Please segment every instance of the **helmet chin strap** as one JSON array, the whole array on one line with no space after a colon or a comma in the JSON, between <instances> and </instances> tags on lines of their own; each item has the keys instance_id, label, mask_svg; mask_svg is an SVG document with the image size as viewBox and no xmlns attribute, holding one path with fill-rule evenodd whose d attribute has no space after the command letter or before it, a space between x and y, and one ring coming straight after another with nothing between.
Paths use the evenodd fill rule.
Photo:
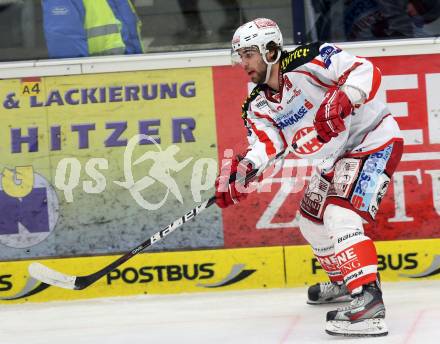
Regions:
<instances>
[{"instance_id":1,"label":"helmet chin strap","mask_svg":"<svg viewBox=\"0 0 440 344\"><path fill-rule=\"evenodd\" d=\"M267 66L265 79L264 84L267 84L270 78L272 67L275 63L277 63L280 58L281 54L281 52L279 51L277 51L277 57L274 61L270 62L267 59L266 54L262 54L263 59Z\"/></svg>"},{"instance_id":2,"label":"helmet chin strap","mask_svg":"<svg viewBox=\"0 0 440 344\"><path fill-rule=\"evenodd\" d=\"M270 78L271 71L272 67L273 64L271 63L267 63L266 75L265 77L264 84L267 84Z\"/></svg>"}]
</instances>

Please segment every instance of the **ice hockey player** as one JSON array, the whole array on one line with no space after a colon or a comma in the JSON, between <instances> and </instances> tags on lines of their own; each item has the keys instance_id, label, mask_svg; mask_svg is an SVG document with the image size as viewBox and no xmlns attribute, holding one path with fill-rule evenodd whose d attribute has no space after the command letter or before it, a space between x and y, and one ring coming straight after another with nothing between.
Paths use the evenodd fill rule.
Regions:
<instances>
[{"instance_id":1,"label":"ice hockey player","mask_svg":"<svg viewBox=\"0 0 440 344\"><path fill-rule=\"evenodd\" d=\"M331 281L309 287L307 303L314 304L336 302L348 298L352 301L347 306L327 313L326 332L332 335L357 336L385 336L388 332L385 322L385 308L377 272L377 255L374 243L364 232L363 220L374 221L379 205L403 152L403 142L398 125L383 102L375 97L381 81L381 72L366 59L353 56L333 44L318 42L300 46L290 52L284 51L282 35L276 23L270 19L258 18L239 27L232 38L233 60L240 64L249 77L256 85L243 105L242 114L248 134L249 147L244 156L235 158L229 166L223 167L216 181L216 204L223 208L237 203L247 197L248 189L238 181L228 184L229 173L246 172L264 167L268 161L295 141L315 129L318 136L294 152L299 158L320 159L299 206L301 214L300 229Z\"/></svg>"}]
</instances>

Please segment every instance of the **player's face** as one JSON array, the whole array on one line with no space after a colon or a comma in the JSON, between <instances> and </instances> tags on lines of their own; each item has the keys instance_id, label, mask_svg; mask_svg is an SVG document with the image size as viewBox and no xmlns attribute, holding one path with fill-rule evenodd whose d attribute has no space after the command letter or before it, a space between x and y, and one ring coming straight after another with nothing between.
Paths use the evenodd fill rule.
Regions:
<instances>
[{"instance_id":1,"label":"player's face","mask_svg":"<svg viewBox=\"0 0 440 344\"><path fill-rule=\"evenodd\" d=\"M263 83L266 76L267 66L262 57L258 49L252 49L247 48L242 51L237 51L240 58L240 64L243 68L250 78L252 82L257 83Z\"/></svg>"}]
</instances>

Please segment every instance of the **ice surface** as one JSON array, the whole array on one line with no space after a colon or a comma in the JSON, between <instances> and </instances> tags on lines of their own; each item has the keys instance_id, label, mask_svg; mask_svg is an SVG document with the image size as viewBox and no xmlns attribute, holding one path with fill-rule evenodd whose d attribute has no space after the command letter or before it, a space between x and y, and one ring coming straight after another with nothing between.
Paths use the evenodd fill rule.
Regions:
<instances>
[{"instance_id":1,"label":"ice surface","mask_svg":"<svg viewBox=\"0 0 440 344\"><path fill-rule=\"evenodd\" d=\"M342 343L346 344L389 343L398 344L421 343L425 344L440 343L440 281L384 283L384 298L387 308L387 324L390 332L387 337L352 339L328 336L324 331L325 313L335 305L313 306L305 304L306 288L259 290L236 292L227 292L169 295L151 295L64 302L36 303L0 306L0 344L74 344L159 343L220 343L224 344L233 343Z\"/></svg>"}]
</instances>

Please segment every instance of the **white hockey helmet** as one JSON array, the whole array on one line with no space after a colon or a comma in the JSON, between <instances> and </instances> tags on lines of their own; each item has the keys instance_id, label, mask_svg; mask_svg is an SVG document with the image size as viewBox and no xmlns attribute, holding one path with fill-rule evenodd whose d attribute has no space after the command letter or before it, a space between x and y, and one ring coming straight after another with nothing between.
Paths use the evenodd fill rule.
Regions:
<instances>
[{"instance_id":1,"label":"white hockey helmet","mask_svg":"<svg viewBox=\"0 0 440 344\"><path fill-rule=\"evenodd\" d=\"M232 41L232 56L233 62L238 62L241 60L238 54L238 50L244 48L250 48L257 47L262 56L265 63L269 65L277 62L280 56L279 52L276 60L271 62L267 61L266 54L268 51L268 43L273 42L279 51L283 49L283 40L281 32L277 24L273 20L265 18L257 18L239 27L234 33Z\"/></svg>"}]
</instances>

